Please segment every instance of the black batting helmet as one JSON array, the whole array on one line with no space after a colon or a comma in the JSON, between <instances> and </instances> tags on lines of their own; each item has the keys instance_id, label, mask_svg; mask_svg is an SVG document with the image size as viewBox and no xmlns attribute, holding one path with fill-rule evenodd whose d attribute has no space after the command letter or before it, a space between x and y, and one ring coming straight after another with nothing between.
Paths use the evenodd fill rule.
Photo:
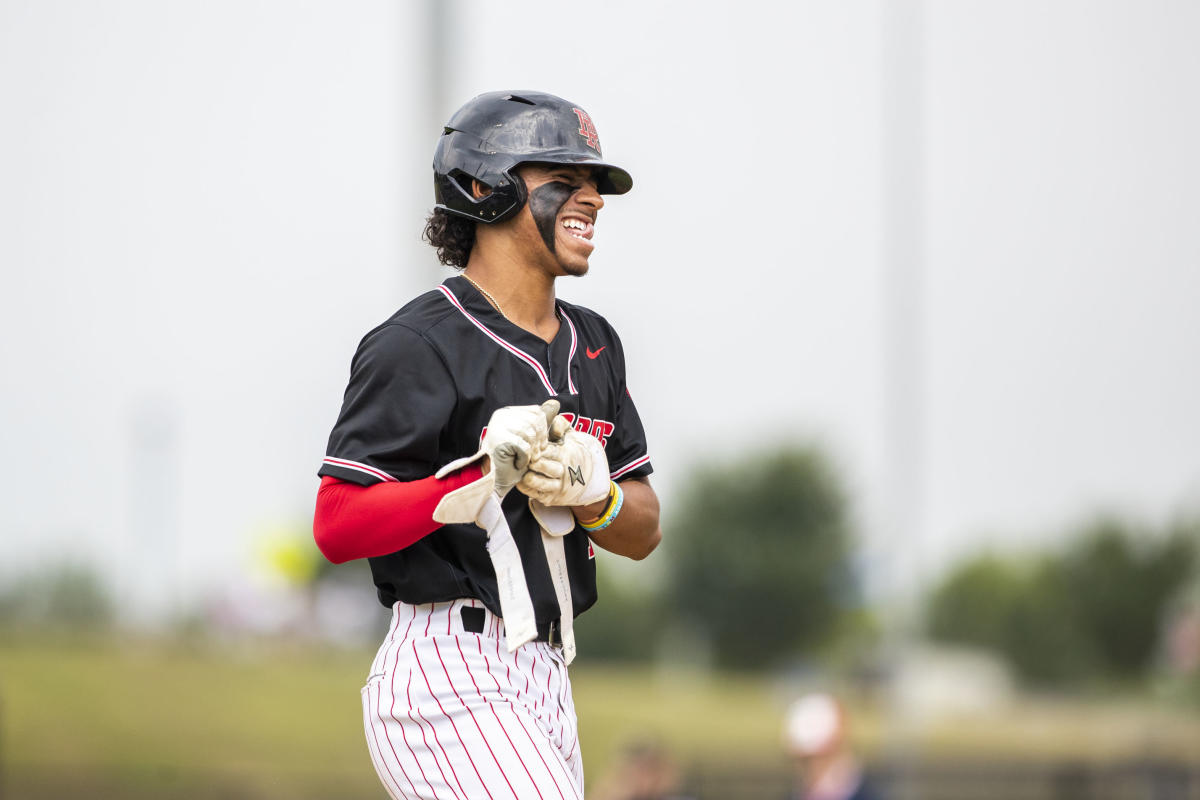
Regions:
<instances>
[{"instance_id":1,"label":"black batting helmet","mask_svg":"<svg viewBox=\"0 0 1200 800\"><path fill-rule=\"evenodd\" d=\"M583 109L557 96L534 91L500 91L479 95L458 110L443 129L433 159L436 206L460 217L483 223L499 222L515 215L526 201L526 185L511 172L519 164L533 162L595 166L600 194L624 194L633 186L629 173L602 160L599 138L589 115ZM491 193L476 200L471 190L471 178L490 186Z\"/></svg>"}]
</instances>

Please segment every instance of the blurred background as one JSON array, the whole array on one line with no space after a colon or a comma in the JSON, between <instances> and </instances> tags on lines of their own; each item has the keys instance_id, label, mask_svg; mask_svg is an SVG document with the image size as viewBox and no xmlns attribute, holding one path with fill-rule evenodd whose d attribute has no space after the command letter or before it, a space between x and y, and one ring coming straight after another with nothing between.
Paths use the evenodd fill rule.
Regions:
<instances>
[{"instance_id":1,"label":"blurred background","mask_svg":"<svg viewBox=\"0 0 1200 800\"><path fill-rule=\"evenodd\" d=\"M605 205L587 278L559 283L561 297L600 310L621 333L663 503L664 546L637 565L600 555L601 602L579 621L580 658L572 668L590 795L632 798L639 771L658 770L640 796L784 798L811 775L812 759L784 729L793 700L818 690L838 697L849 751L883 798L1200 798L1200 48L1200 5L1179 0L870 0L716 3L386 2L0 0L0 535L0 797L383 797L362 740L358 691L386 620L363 563L331 568L310 542L317 471L360 336L449 273L418 238L432 201L430 159L442 123L472 95L500 88L549 90L583 105L597 123L606 156L634 175L634 191Z\"/></svg>"}]
</instances>

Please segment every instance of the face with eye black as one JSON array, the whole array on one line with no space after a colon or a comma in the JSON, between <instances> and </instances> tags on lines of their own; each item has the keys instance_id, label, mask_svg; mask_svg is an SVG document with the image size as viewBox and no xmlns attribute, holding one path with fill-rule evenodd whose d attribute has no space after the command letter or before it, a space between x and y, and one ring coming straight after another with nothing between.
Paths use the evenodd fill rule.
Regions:
<instances>
[{"instance_id":1,"label":"face with eye black","mask_svg":"<svg viewBox=\"0 0 1200 800\"><path fill-rule=\"evenodd\" d=\"M588 270L588 259L595 245L591 242L598 213L605 203L598 191L594 167L545 164L524 164L517 168L516 174L525 181L529 199L516 220L522 234L529 239L528 251L554 275L584 275Z\"/></svg>"}]
</instances>

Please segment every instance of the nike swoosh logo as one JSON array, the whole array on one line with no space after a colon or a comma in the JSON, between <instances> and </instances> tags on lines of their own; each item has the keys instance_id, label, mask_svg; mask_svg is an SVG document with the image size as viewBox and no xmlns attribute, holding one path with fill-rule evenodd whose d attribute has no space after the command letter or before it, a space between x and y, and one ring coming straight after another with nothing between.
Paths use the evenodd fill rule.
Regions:
<instances>
[{"instance_id":1,"label":"nike swoosh logo","mask_svg":"<svg viewBox=\"0 0 1200 800\"><path fill-rule=\"evenodd\" d=\"M586 348L586 352L589 359L593 359L597 358L600 353L607 347L603 346L593 352L590 348Z\"/></svg>"}]
</instances>

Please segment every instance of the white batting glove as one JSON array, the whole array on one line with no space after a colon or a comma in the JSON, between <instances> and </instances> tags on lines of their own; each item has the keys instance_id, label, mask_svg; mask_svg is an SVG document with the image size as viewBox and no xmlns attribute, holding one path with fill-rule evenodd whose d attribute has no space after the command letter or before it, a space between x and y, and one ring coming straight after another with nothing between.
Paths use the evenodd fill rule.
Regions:
<instances>
[{"instance_id":1,"label":"white batting glove","mask_svg":"<svg viewBox=\"0 0 1200 800\"><path fill-rule=\"evenodd\" d=\"M602 445L596 437L573 430L568 421L559 415L551 425L547 443L533 458L517 484L521 492L547 506L582 506L608 497L610 482L608 462Z\"/></svg>"},{"instance_id":2,"label":"white batting glove","mask_svg":"<svg viewBox=\"0 0 1200 800\"><path fill-rule=\"evenodd\" d=\"M548 400L540 406L510 406L497 409L490 419L478 453L488 455L495 478L497 492L502 495L515 485L528 466L532 457L547 444L550 422L558 414L559 404L557 400Z\"/></svg>"},{"instance_id":3,"label":"white batting glove","mask_svg":"<svg viewBox=\"0 0 1200 800\"><path fill-rule=\"evenodd\" d=\"M540 406L510 406L497 409L491 417L479 450L475 454L450 462L437 471L436 477L440 478L488 456L490 466L481 478L446 495L439 503L433 515L437 522L471 522L476 520L489 495L495 494L502 498L517 482L527 468L533 456L545 447L549 430L549 421L558 413L559 405L558 400L548 400Z\"/></svg>"}]
</instances>

